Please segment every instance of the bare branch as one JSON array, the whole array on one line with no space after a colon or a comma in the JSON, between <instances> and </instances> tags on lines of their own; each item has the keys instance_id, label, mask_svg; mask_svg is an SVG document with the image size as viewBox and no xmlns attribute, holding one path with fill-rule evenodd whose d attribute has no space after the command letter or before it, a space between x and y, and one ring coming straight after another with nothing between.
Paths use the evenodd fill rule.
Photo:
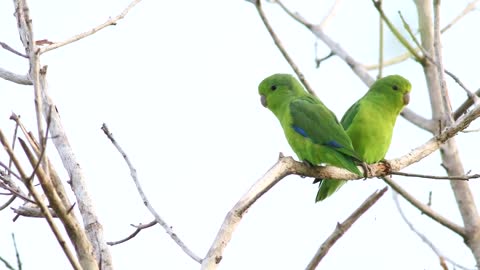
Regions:
<instances>
[{"instance_id":1,"label":"bare branch","mask_svg":"<svg viewBox=\"0 0 480 270\"><path fill-rule=\"evenodd\" d=\"M6 50L11 52L16 55L20 56L24 58L28 58L28 56L17 51L7 44L3 42L0 42L0 46Z\"/></svg>"},{"instance_id":2,"label":"bare branch","mask_svg":"<svg viewBox=\"0 0 480 270\"><path fill-rule=\"evenodd\" d=\"M391 31L397 39L409 52L418 62L422 63L424 60L423 56L418 55L416 49L412 47L409 43L400 33L391 22L388 18L383 11L381 7L381 1L378 1L372 0L373 3L378 12Z\"/></svg>"},{"instance_id":3,"label":"bare branch","mask_svg":"<svg viewBox=\"0 0 480 270\"><path fill-rule=\"evenodd\" d=\"M115 245L123 243L135 237L138 233L144 229L151 227L157 224L158 222L155 220L152 221L146 224L133 225L136 229L134 232L125 238L117 241L107 242L107 244L112 246Z\"/></svg>"},{"instance_id":4,"label":"bare branch","mask_svg":"<svg viewBox=\"0 0 480 270\"><path fill-rule=\"evenodd\" d=\"M382 62L383 67L387 67L392 65L400 63L410 58L411 58L412 55L407 51L407 52L391 58ZM363 65L366 70L374 70L379 68L380 66L380 64L376 63L377 64L373 64ZM417 53L419 50L417 47L416 49Z\"/></svg>"},{"instance_id":5,"label":"bare branch","mask_svg":"<svg viewBox=\"0 0 480 270\"><path fill-rule=\"evenodd\" d=\"M474 10L476 7L476 5L480 0L475 0L467 5L463 11L453 20L451 22L441 29L441 33L444 33L446 31L456 23L462 18L470 12ZM393 65L404 61L408 59L412 56L409 51L406 51L406 52L402 54L385 61L381 64L385 67ZM368 65L364 65L364 66L367 70L371 70L378 69L380 65L378 64L372 64ZM418 46L415 50L417 53L420 49Z\"/></svg>"},{"instance_id":6,"label":"bare branch","mask_svg":"<svg viewBox=\"0 0 480 270\"><path fill-rule=\"evenodd\" d=\"M32 196L33 196L37 204L40 208L57 240L68 259L70 263L75 270L81 270L82 268L72 252L67 245L65 240L62 235L59 229L55 223L52 216L50 215L50 211L43 201L40 195L32 185L32 179L28 179L26 174L22 168L20 163L11 149L7 140L2 131L0 129L0 140L8 154L12 160L20 175L24 181L24 183Z\"/></svg>"},{"instance_id":7,"label":"bare branch","mask_svg":"<svg viewBox=\"0 0 480 270\"><path fill-rule=\"evenodd\" d=\"M3 205L0 205L0 211L4 209L10 205L17 197L16 195L12 195Z\"/></svg>"},{"instance_id":8,"label":"bare branch","mask_svg":"<svg viewBox=\"0 0 480 270\"><path fill-rule=\"evenodd\" d=\"M281 157L267 173L252 185L250 189L246 192L227 214L221 227L206 256L203 260L201 270L211 270L216 269L223 257L223 251L228 244L232 237L233 232L240 222L245 213L254 202L262 196L283 178L290 174L293 159Z\"/></svg>"},{"instance_id":9,"label":"bare branch","mask_svg":"<svg viewBox=\"0 0 480 270\"><path fill-rule=\"evenodd\" d=\"M98 269L98 265L93 255L93 249L90 242L89 242L85 232L80 225L74 216L70 214L68 207L71 206L65 206L56 191L49 176L45 172L42 167L37 165L40 163L40 158L37 160L26 144L22 139L19 139L21 145L28 158L35 173L48 200L49 204L57 214L63 225L75 249L81 265L83 269Z\"/></svg>"},{"instance_id":10,"label":"bare branch","mask_svg":"<svg viewBox=\"0 0 480 270\"><path fill-rule=\"evenodd\" d=\"M59 48L87 37L92 35L101 30L107 27L112 25L116 25L118 21L124 18L133 7L142 0L133 0L120 14L113 18L109 18L108 20L101 24L88 31L82 33L69 38L67 40L59 42L55 42L51 44L44 47L40 48L39 54L42 54L51 50Z\"/></svg>"},{"instance_id":11,"label":"bare branch","mask_svg":"<svg viewBox=\"0 0 480 270\"><path fill-rule=\"evenodd\" d=\"M458 15L448 24L441 30L442 33L446 31L456 23L462 18L472 11L476 8L476 4L480 1L479 0L475 0L471 2L470 2L459 15Z\"/></svg>"},{"instance_id":12,"label":"bare branch","mask_svg":"<svg viewBox=\"0 0 480 270\"><path fill-rule=\"evenodd\" d=\"M275 33L268 20L262 8L261 4L261 0L256 0L255 5L260 16L264 24L272 38L275 44L280 51L284 57L296 74L297 76L305 87L308 92L313 95L316 96L315 92L313 90L306 79L305 78L303 74L293 60L289 55L283 46L280 40Z\"/></svg>"},{"instance_id":13,"label":"bare branch","mask_svg":"<svg viewBox=\"0 0 480 270\"><path fill-rule=\"evenodd\" d=\"M333 233L325 240L305 269L310 270L315 270L320 262L327 254L329 250L336 242L339 238L343 236L350 227L367 211L381 198L388 189L388 186L379 191L376 191L367 198L347 219L342 223L338 223Z\"/></svg>"},{"instance_id":14,"label":"bare branch","mask_svg":"<svg viewBox=\"0 0 480 270\"><path fill-rule=\"evenodd\" d=\"M446 218L435 212L428 206L422 203L415 198L406 191L396 183L390 178L390 177L386 176L382 178L388 185L403 197L415 207L428 216L442 225L446 227L463 237L465 237L466 233L463 227L454 223Z\"/></svg>"},{"instance_id":15,"label":"bare branch","mask_svg":"<svg viewBox=\"0 0 480 270\"><path fill-rule=\"evenodd\" d=\"M475 93L474 93L470 90L462 83L458 77L451 72L447 70L445 70L445 73L451 77L467 94L468 98L474 102L474 104L479 104L480 102L480 100Z\"/></svg>"},{"instance_id":16,"label":"bare branch","mask_svg":"<svg viewBox=\"0 0 480 270\"><path fill-rule=\"evenodd\" d=\"M430 132L433 133L435 129L434 127L434 123L432 120L424 118L424 117L416 113L409 109L410 108L405 107L401 112L401 116L402 116L413 124L422 129Z\"/></svg>"},{"instance_id":17,"label":"bare branch","mask_svg":"<svg viewBox=\"0 0 480 270\"><path fill-rule=\"evenodd\" d=\"M357 76L365 83L369 86L373 84L374 80L363 67L363 66L350 56L340 45L336 43L328 36L324 32L320 25L315 25L305 20L303 17L296 13L291 12L280 0L274 1L291 17L298 22L303 25L311 31L314 35L325 43L330 49L336 55L346 62Z\"/></svg>"},{"instance_id":18,"label":"bare branch","mask_svg":"<svg viewBox=\"0 0 480 270\"><path fill-rule=\"evenodd\" d=\"M445 113L443 121L444 120L446 125L450 125L453 121L452 110L448 93L445 77L445 70L443 65L442 46L441 42L440 23L440 0L434 0L434 44L433 42L435 57L435 61L440 82L440 90L442 97L442 101L444 108Z\"/></svg>"},{"instance_id":19,"label":"bare branch","mask_svg":"<svg viewBox=\"0 0 480 270\"><path fill-rule=\"evenodd\" d=\"M19 253L17 246L15 236L13 232L12 234L12 239L15 251L16 257L17 262L18 270L22 270L22 264Z\"/></svg>"},{"instance_id":20,"label":"bare branch","mask_svg":"<svg viewBox=\"0 0 480 270\"><path fill-rule=\"evenodd\" d=\"M464 181L472 179L480 178L480 174L469 175L461 176L441 176L427 175L411 173L399 172L391 172L392 175L397 175L410 177L414 177L430 179L445 180L464 180Z\"/></svg>"},{"instance_id":21,"label":"bare branch","mask_svg":"<svg viewBox=\"0 0 480 270\"><path fill-rule=\"evenodd\" d=\"M109 247L104 240L103 227L98 218L85 179L80 163L77 159L71 146L57 110L49 110L49 108L55 108L55 105L47 92L45 73L41 73L40 78L42 89L43 114L45 118L50 118L50 135L52 141L56 148L65 169L70 177L72 190L76 198L78 207L82 216L84 227L90 242L92 244L96 258L99 263L101 269L106 270L113 269L112 260ZM51 172L51 177L54 177Z\"/></svg>"},{"instance_id":22,"label":"bare branch","mask_svg":"<svg viewBox=\"0 0 480 270\"><path fill-rule=\"evenodd\" d=\"M133 165L130 161L127 155L116 141L106 125L107 124L103 124L101 128L105 134L109 139L122 156L127 164L130 170L131 176L136 186L138 192L144 204L150 212L155 218L156 222L164 228L166 232L183 251L190 257L194 260L200 263L202 262L202 259L192 252L179 237L173 232L172 227L167 224L159 215L150 203L140 184L136 171Z\"/></svg>"},{"instance_id":23,"label":"bare branch","mask_svg":"<svg viewBox=\"0 0 480 270\"><path fill-rule=\"evenodd\" d=\"M335 16L338 9L342 1L340 0L335 0L328 13L327 16L324 17L320 23L320 27L323 29L325 29L333 17Z\"/></svg>"},{"instance_id":24,"label":"bare branch","mask_svg":"<svg viewBox=\"0 0 480 270\"><path fill-rule=\"evenodd\" d=\"M380 14L379 25L379 64L377 79L378 79L382 78L384 57L384 30L383 19L381 15ZM378 0L378 4L381 8L382 2L382 0Z\"/></svg>"},{"instance_id":25,"label":"bare branch","mask_svg":"<svg viewBox=\"0 0 480 270\"><path fill-rule=\"evenodd\" d=\"M34 206L34 204L27 204L20 206L17 208L11 208L15 214L16 213L18 215L27 217L38 218L45 218L45 216L42 211L36 204L36 201ZM49 209L50 213L52 217L56 218L58 217L56 213L50 208Z\"/></svg>"},{"instance_id":26,"label":"bare branch","mask_svg":"<svg viewBox=\"0 0 480 270\"><path fill-rule=\"evenodd\" d=\"M0 67L0 78L19 84L24 85L32 85L32 82L28 75L19 75L4 69Z\"/></svg>"},{"instance_id":27,"label":"bare branch","mask_svg":"<svg viewBox=\"0 0 480 270\"><path fill-rule=\"evenodd\" d=\"M404 213L400 205L398 198L398 193L393 191L392 196L398 211L404 221L409 227L423 242L429 246L436 255L440 258L440 262L444 264L444 261L447 261L453 265L457 268L463 269L466 270L473 270L458 264L452 260L442 254L438 249L425 235L418 231L408 219ZM445 270L446 265L442 265L442 266Z\"/></svg>"}]
</instances>

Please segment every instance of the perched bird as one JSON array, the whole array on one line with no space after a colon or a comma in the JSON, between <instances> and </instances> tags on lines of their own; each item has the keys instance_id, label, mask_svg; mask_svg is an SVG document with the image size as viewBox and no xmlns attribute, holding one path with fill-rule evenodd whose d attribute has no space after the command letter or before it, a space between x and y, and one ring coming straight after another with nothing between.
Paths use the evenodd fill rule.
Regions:
<instances>
[{"instance_id":1,"label":"perched bird","mask_svg":"<svg viewBox=\"0 0 480 270\"><path fill-rule=\"evenodd\" d=\"M280 122L288 142L300 160L312 165L327 164L346 169L356 174L361 174L355 163L360 161L360 159L354 150L350 139L338 121L335 115L316 97L306 92L301 84L292 76L288 74L275 74L263 80L259 85L259 90L262 105L270 109Z\"/></svg>"},{"instance_id":2,"label":"perched bird","mask_svg":"<svg viewBox=\"0 0 480 270\"><path fill-rule=\"evenodd\" d=\"M401 76L397 75L391 75L378 80L373 84L365 95L350 107L342 118L341 123L351 140L355 150L363 161L369 164L375 163L383 160L390 146L393 130L397 117L405 106L409 103L410 97L411 85L409 81ZM323 200L332 194L342 186L346 181L337 180L333 181L326 179L320 181L319 189L316 199L317 202Z\"/></svg>"}]
</instances>

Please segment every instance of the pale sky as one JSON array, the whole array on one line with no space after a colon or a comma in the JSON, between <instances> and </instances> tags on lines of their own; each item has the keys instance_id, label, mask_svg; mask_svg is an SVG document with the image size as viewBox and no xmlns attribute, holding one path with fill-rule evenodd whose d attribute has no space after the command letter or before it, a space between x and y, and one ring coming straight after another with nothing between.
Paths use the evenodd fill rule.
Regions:
<instances>
[{"instance_id":1,"label":"pale sky","mask_svg":"<svg viewBox=\"0 0 480 270\"><path fill-rule=\"evenodd\" d=\"M107 241L119 240L132 232L130 224L149 223L153 218L144 206L136 190L125 162L99 128L106 123L135 166L142 184L153 206L186 244L200 257L204 257L227 213L249 187L275 163L279 152L294 156L276 118L260 104L257 87L262 79L274 73L293 73L271 40L253 5L245 1L143 1L122 21L88 38L45 54L41 63L48 66L49 93L56 104L73 148L83 169ZM341 221L345 220L372 192L385 186L382 180L352 181L323 203L314 203L317 186L311 184L312 179L289 176L256 202L242 220L224 254L220 269L303 269L321 244ZM438 257L405 224L395 207L390 189L335 245L320 265L320 269L440 269ZM368 89L339 58L333 57L316 69L314 61L314 35L286 16L278 6L265 3L265 10L283 43L321 99L340 118L348 107ZM48 1L29 1L36 39L59 41L91 28L120 13L129 1ZM15 258L10 233L15 233L24 269L69 269L69 265L45 220L22 217L12 223L13 211L5 210L0 213L0 255L13 263ZM182 252L159 225L144 231L126 243L111 247L115 269L199 269L199 265ZM359 61L366 64L376 63L378 56L378 15L370 1L345 0L325 31ZM443 51L445 67L455 74L473 91L479 88L478 68L480 40L477 35L480 15L475 10L443 35ZM425 216L401 199L403 209L418 230L426 235L444 255L469 268L474 268L476 262L460 237ZM8 119L12 112L21 115L24 123L36 133L32 87L0 80L0 127L11 139L15 125ZM393 177L422 202L427 202L429 192L433 191L432 208L457 223L463 224L448 182L411 178ZM430 117L429 101L422 70L418 64L410 60L385 70L383 74L399 74L409 79L413 86L409 108L426 117ZM387 158L399 158L432 136L399 117ZM0 40L21 51L12 1L1 1L0 6ZM456 137L465 170L478 173L478 133L465 133ZM284 1L287 5L313 22L319 22L328 10L332 1ZM392 1L384 1L385 9L396 25L402 27L396 11L400 11L416 30L416 14L412 0L396 6ZM438 175L447 174L441 167L439 153L435 153L402 171ZM28 71L27 61L0 48L0 67L22 74ZM452 20L467 5L467 1L443 1L442 26ZM454 109L463 102L467 95L450 79L446 79ZM387 32L385 40L386 59L404 53L401 45ZM68 180L53 145L49 143L49 157L56 162L58 171ZM480 185L476 179L469 182L476 197L480 196ZM318 56L328 55L329 49L319 41ZM478 121L469 128L480 128ZM1 162L8 160L2 151Z\"/></svg>"}]
</instances>

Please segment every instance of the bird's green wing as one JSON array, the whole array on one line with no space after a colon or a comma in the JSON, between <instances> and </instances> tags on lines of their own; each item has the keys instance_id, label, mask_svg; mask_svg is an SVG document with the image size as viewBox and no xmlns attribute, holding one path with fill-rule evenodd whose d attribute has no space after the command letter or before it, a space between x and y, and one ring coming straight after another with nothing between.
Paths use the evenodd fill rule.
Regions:
<instances>
[{"instance_id":1,"label":"bird's green wing","mask_svg":"<svg viewBox=\"0 0 480 270\"><path fill-rule=\"evenodd\" d=\"M346 112L344 115L341 120L341 123L344 129L347 130L354 120L355 117L359 111L361 106L360 101L358 101L352 105Z\"/></svg>"},{"instance_id":2,"label":"bird's green wing","mask_svg":"<svg viewBox=\"0 0 480 270\"><path fill-rule=\"evenodd\" d=\"M316 202L321 201L332 195L334 193L342 186L347 182L344 180L320 179L316 179L317 182L319 182L319 189L315 200ZM347 111L342 118L341 123L344 129L347 130L354 120L356 115L359 111L361 105L359 101L355 102Z\"/></svg>"},{"instance_id":3,"label":"bird's green wing","mask_svg":"<svg viewBox=\"0 0 480 270\"><path fill-rule=\"evenodd\" d=\"M339 123L335 115L319 100L310 96L306 96L304 97L298 98L290 103L290 112L292 119L292 128L298 133L304 137L311 139L313 143L328 147L342 154L355 160L360 160L354 149L348 136Z\"/></svg>"}]
</instances>

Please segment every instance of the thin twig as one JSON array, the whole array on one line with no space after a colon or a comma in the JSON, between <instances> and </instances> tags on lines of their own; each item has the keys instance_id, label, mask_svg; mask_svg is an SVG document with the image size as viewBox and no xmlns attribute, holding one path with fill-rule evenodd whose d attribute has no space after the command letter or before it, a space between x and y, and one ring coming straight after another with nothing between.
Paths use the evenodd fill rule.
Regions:
<instances>
[{"instance_id":1,"label":"thin twig","mask_svg":"<svg viewBox=\"0 0 480 270\"><path fill-rule=\"evenodd\" d=\"M19 124L17 123L16 122L13 135L12 144L12 150L16 149L15 148L16 141L18 133ZM12 160L9 160L9 164L8 167L9 175L11 172L12 164ZM17 116L17 119L21 118L19 117L21 116ZM14 113L11 114L14 115ZM11 119L12 115L10 118Z\"/></svg>"},{"instance_id":2,"label":"thin twig","mask_svg":"<svg viewBox=\"0 0 480 270\"><path fill-rule=\"evenodd\" d=\"M462 18L470 12L474 10L476 7L476 5L480 0L475 0L468 4L467 5L461 13L454 18L451 22L441 29L441 33L445 32ZM393 65L404 61L408 59L412 56L407 50L406 52L390 59L382 63L384 67ZM364 65L364 67L368 70L372 70L377 69L379 68L379 64L372 64L368 65ZM418 52L421 49L418 47L414 50Z\"/></svg>"},{"instance_id":3,"label":"thin twig","mask_svg":"<svg viewBox=\"0 0 480 270\"><path fill-rule=\"evenodd\" d=\"M383 78L382 77L383 70L384 56L384 29L383 20L380 14L379 19L379 65L377 79ZM379 0L378 3L379 6L381 6L383 1Z\"/></svg>"},{"instance_id":4,"label":"thin twig","mask_svg":"<svg viewBox=\"0 0 480 270\"><path fill-rule=\"evenodd\" d=\"M385 67L392 66L392 65L400 63L410 58L411 58L411 54L407 51L405 53L398 55L382 62L382 66ZM376 64L367 64L362 66L367 70L374 70L379 68L380 67L379 63L374 63ZM417 47L416 49L417 53L419 50Z\"/></svg>"},{"instance_id":5,"label":"thin twig","mask_svg":"<svg viewBox=\"0 0 480 270\"><path fill-rule=\"evenodd\" d=\"M391 172L392 175L397 175L411 177L425 178L429 179L446 180L468 180L473 179L480 178L480 174L469 175L461 176L440 176L428 175L411 173L399 172Z\"/></svg>"},{"instance_id":6,"label":"thin twig","mask_svg":"<svg viewBox=\"0 0 480 270\"><path fill-rule=\"evenodd\" d=\"M129 159L127 155L114 138L112 133L109 130L106 124L104 123L101 128L105 134L109 139L122 156L127 164L130 170L131 176L136 186L138 192L144 204L150 212L155 218L156 222L164 228L166 232L183 251L191 258L201 264L202 259L190 250L182 240L173 232L172 227L167 224L159 215L150 203L140 184L135 168Z\"/></svg>"},{"instance_id":7,"label":"thin twig","mask_svg":"<svg viewBox=\"0 0 480 270\"><path fill-rule=\"evenodd\" d=\"M10 205L17 197L16 195L12 195L3 205L0 205L0 211L4 209Z\"/></svg>"},{"instance_id":8,"label":"thin twig","mask_svg":"<svg viewBox=\"0 0 480 270\"><path fill-rule=\"evenodd\" d=\"M394 191L393 193L392 191L392 196L398 211L404 221L408 226L424 243L428 245L435 254L439 257L441 262L446 261L457 267L461 269L468 270L473 270L458 264L452 260L442 254L438 249L425 235L418 231L408 219L402 209L399 202L398 197L398 193Z\"/></svg>"},{"instance_id":9,"label":"thin twig","mask_svg":"<svg viewBox=\"0 0 480 270\"><path fill-rule=\"evenodd\" d=\"M138 233L144 229L151 227L157 224L158 222L155 220L152 221L146 224L132 225L132 226L136 228L136 230L128 236L123 239L116 241L107 242L107 244L112 246L115 245L123 243L135 237Z\"/></svg>"},{"instance_id":10,"label":"thin twig","mask_svg":"<svg viewBox=\"0 0 480 270\"><path fill-rule=\"evenodd\" d=\"M433 0L434 20L434 43L433 43L435 59L440 87L444 112L443 117L446 125L450 125L454 120L453 120L451 103L448 95L448 91L445 78L445 71L443 63L442 48L440 28L440 0Z\"/></svg>"},{"instance_id":11,"label":"thin twig","mask_svg":"<svg viewBox=\"0 0 480 270\"><path fill-rule=\"evenodd\" d=\"M16 185L13 187L12 187L8 185L13 183L5 181L6 178L4 177L0 177L4 182L8 183L9 184L5 184L1 183L2 188L3 188L9 191L16 196L22 199L26 202L27 202L35 203L36 202L27 197L27 195L23 193L23 191L19 189Z\"/></svg>"},{"instance_id":12,"label":"thin twig","mask_svg":"<svg viewBox=\"0 0 480 270\"><path fill-rule=\"evenodd\" d=\"M462 83L458 77L451 72L447 70L445 70L445 73L451 77L467 94L468 98L472 100L474 104L479 104L480 102L480 100L475 93L474 93L470 90Z\"/></svg>"},{"instance_id":13,"label":"thin twig","mask_svg":"<svg viewBox=\"0 0 480 270\"><path fill-rule=\"evenodd\" d=\"M399 13L400 17L403 23L405 29L409 34L412 39L417 46L417 48L421 50L425 58L430 62L438 67L439 67L439 65L421 45L419 41L417 40L410 27L402 15L400 11ZM444 72L452 78L466 93L468 98L474 101L475 105L476 104L480 103L479 99L476 94L475 94L465 86L459 78L451 72L444 68Z\"/></svg>"},{"instance_id":14,"label":"thin twig","mask_svg":"<svg viewBox=\"0 0 480 270\"><path fill-rule=\"evenodd\" d=\"M12 239L15 251L17 262L18 270L22 270L22 264L19 253L17 246L15 236L13 232L12 235Z\"/></svg>"},{"instance_id":15,"label":"thin twig","mask_svg":"<svg viewBox=\"0 0 480 270\"><path fill-rule=\"evenodd\" d=\"M39 54L42 54L51 50L64 46L82 39L92 35L101 30L107 27L112 25L116 25L118 21L124 18L133 7L142 0L134 0L118 15L114 18L110 18L102 24L99 25L90 30L74 36L67 39L66 41L56 42L47 46L40 48Z\"/></svg>"},{"instance_id":16,"label":"thin twig","mask_svg":"<svg viewBox=\"0 0 480 270\"><path fill-rule=\"evenodd\" d=\"M442 33L446 31L456 23L462 18L470 12L474 10L476 8L476 4L480 1L479 0L475 0L467 4L467 5L462 12L458 15L448 24L441 30Z\"/></svg>"},{"instance_id":17,"label":"thin twig","mask_svg":"<svg viewBox=\"0 0 480 270\"><path fill-rule=\"evenodd\" d=\"M303 74L293 60L289 55L283 46L280 40L274 31L269 22L262 8L261 4L261 0L256 0L255 3L256 8L264 24L272 38L275 44L291 67L294 71L299 79L305 87L308 92L313 95L316 95L312 88L309 84L307 80L305 78Z\"/></svg>"},{"instance_id":18,"label":"thin twig","mask_svg":"<svg viewBox=\"0 0 480 270\"><path fill-rule=\"evenodd\" d=\"M466 235L465 229L437 213L430 207L420 202L396 183L389 177L385 176L386 177L382 177L385 182L415 207L428 216L440 224L444 226L463 237L467 236Z\"/></svg>"},{"instance_id":19,"label":"thin twig","mask_svg":"<svg viewBox=\"0 0 480 270\"><path fill-rule=\"evenodd\" d=\"M337 43L333 41L330 37L325 34L320 25L315 25L311 23L306 20L300 15L289 10L280 0L276 0L274 3L278 4L288 15L299 23L303 25L313 33L314 35L325 43L335 55L339 57L348 64L355 74L357 74L360 79L369 86L375 81L368 73L367 69L364 69L362 65L354 59Z\"/></svg>"},{"instance_id":20,"label":"thin twig","mask_svg":"<svg viewBox=\"0 0 480 270\"><path fill-rule=\"evenodd\" d=\"M9 269L10 270L16 270L9 262L2 257L0 255L0 261L4 263L5 267Z\"/></svg>"},{"instance_id":21,"label":"thin twig","mask_svg":"<svg viewBox=\"0 0 480 270\"><path fill-rule=\"evenodd\" d=\"M322 20L320 23L320 27L323 29L325 29L330 21L335 16L338 9L339 8L342 1L340 0L335 0L328 13Z\"/></svg>"},{"instance_id":22,"label":"thin twig","mask_svg":"<svg viewBox=\"0 0 480 270\"><path fill-rule=\"evenodd\" d=\"M381 191L376 191L367 198L347 219L342 223L338 223L334 231L323 243L307 266L305 270L313 270L317 267L320 262L327 254L329 250L336 242L339 238L343 236L350 227L367 211L381 198L388 189L388 187L384 187Z\"/></svg>"},{"instance_id":23,"label":"thin twig","mask_svg":"<svg viewBox=\"0 0 480 270\"><path fill-rule=\"evenodd\" d=\"M19 52L16 50L12 48L12 47L5 43L0 41L0 46L6 50L11 52L15 54L24 58L27 58L28 60L28 56Z\"/></svg>"},{"instance_id":24,"label":"thin twig","mask_svg":"<svg viewBox=\"0 0 480 270\"><path fill-rule=\"evenodd\" d=\"M391 31L397 39L409 52L418 62L422 63L424 60L424 58L417 54L417 52L401 34L395 27L385 14L381 6L381 1L378 1L372 0L373 3L378 12Z\"/></svg>"}]
</instances>

